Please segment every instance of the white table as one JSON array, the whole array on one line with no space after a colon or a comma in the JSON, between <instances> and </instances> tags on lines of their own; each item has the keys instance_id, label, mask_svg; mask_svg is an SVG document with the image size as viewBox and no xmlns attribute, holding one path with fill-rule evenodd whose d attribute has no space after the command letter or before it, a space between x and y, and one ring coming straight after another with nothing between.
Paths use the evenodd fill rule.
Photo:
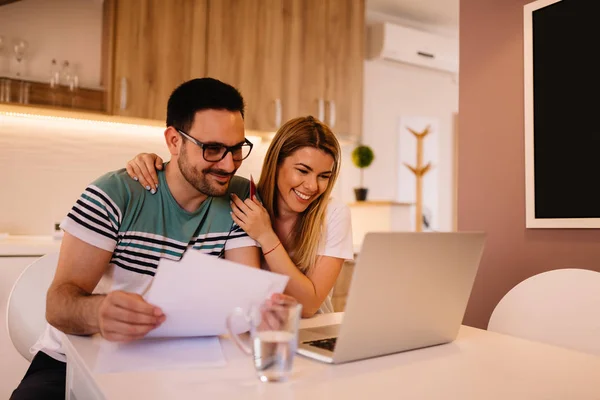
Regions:
<instances>
[{"instance_id":1,"label":"white table","mask_svg":"<svg viewBox=\"0 0 600 400\"><path fill-rule=\"evenodd\" d=\"M101 338L68 336L65 344L68 361L67 391L79 400L96 399L261 399L467 399L561 399L600 399L600 357L463 326L456 341L449 344L339 365L324 364L299 356L295 360L292 379L285 383L262 383L256 378L251 359L243 354L227 339L221 339L223 350L228 362L224 368L99 374L93 371ZM342 313L319 316L302 322L304 327L326 324L341 320Z\"/></svg>"}]
</instances>

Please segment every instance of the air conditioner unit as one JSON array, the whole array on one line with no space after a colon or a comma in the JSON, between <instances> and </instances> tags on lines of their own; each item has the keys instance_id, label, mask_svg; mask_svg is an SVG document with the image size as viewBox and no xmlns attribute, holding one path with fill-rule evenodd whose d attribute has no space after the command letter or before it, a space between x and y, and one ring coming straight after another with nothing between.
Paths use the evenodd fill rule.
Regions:
<instances>
[{"instance_id":1,"label":"air conditioner unit","mask_svg":"<svg viewBox=\"0 0 600 400\"><path fill-rule=\"evenodd\" d=\"M447 37L407 27L386 22L382 22L369 27L368 36L368 59L382 59L425 67L454 73L458 73L458 39Z\"/></svg>"}]
</instances>

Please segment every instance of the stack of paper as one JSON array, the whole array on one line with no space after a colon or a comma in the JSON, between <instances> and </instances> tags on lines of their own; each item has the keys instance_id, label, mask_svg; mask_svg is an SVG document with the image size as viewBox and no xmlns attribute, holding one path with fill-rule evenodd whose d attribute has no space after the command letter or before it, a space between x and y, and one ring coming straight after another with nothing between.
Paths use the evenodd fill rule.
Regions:
<instances>
[{"instance_id":1,"label":"stack of paper","mask_svg":"<svg viewBox=\"0 0 600 400\"><path fill-rule=\"evenodd\" d=\"M178 338L144 339L129 343L116 343L103 340L100 346L94 369L95 373L110 373L140 371L192 369L224 367L226 363L218 337L204 337L202 338Z\"/></svg>"}]
</instances>

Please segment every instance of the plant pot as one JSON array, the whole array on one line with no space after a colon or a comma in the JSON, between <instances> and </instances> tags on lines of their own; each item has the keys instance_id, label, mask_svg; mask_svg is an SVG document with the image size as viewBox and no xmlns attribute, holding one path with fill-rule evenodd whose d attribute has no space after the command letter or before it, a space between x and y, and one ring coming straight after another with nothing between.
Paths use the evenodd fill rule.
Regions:
<instances>
[{"instance_id":1,"label":"plant pot","mask_svg":"<svg viewBox=\"0 0 600 400\"><path fill-rule=\"evenodd\" d=\"M354 189L356 201L366 201L367 197L368 189L366 188L356 188Z\"/></svg>"}]
</instances>

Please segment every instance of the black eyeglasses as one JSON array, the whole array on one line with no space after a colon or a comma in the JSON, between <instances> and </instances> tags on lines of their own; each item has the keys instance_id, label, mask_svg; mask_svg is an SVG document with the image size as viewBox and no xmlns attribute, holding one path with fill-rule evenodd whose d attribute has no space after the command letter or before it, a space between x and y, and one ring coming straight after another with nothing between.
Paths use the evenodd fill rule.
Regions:
<instances>
[{"instance_id":1,"label":"black eyeglasses","mask_svg":"<svg viewBox=\"0 0 600 400\"><path fill-rule=\"evenodd\" d=\"M199 141L188 134L181 130L177 129L178 132L186 139L203 149L203 158L209 162L217 162L222 160L230 152L234 161L241 161L247 158L250 155L253 145L247 138L243 143L232 146L227 146L217 143L206 144Z\"/></svg>"}]
</instances>

